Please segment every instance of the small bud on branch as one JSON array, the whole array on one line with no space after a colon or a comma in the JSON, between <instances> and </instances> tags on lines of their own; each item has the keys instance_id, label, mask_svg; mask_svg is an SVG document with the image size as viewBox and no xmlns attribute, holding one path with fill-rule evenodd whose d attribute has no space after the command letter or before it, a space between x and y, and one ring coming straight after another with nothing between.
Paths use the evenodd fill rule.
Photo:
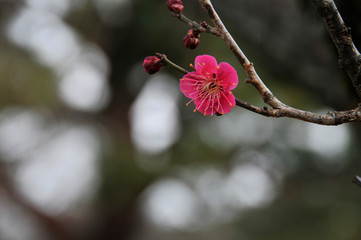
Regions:
<instances>
[{"instance_id":1,"label":"small bud on branch","mask_svg":"<svg viewBox=\"0 0 361 240\"><path fill-rule=\"evenodd\" d=\"M164 64L161 58L154 56L148 56L144 59L143 66L145 70L148 74L153 74L159 71Z\"/></svg>"},{"instance_id":2,"label":"small bud on branch","mask_svg":"<svg viewBox=\"0 0 361 240\"><path fill-rule=\"evenodd\" d=\"M199 38L200 37L200 33L199 31L194 29L190 29L187 34L184 38L183 41L183 45L187 48L191 49L195 49L198 45L200 41Z\"/></svg>"},{"instance_id":3,"label":"small bud on branch","mask_svg":"<svg viewBox=\"0 0 361 240\"><path fill-rule=\"evenodd\" d=\"M183 4L181 0L167 0L167 6L169 10L177 14L183 13L182 12L184 8Z\"/></svg>"}]
</instances>

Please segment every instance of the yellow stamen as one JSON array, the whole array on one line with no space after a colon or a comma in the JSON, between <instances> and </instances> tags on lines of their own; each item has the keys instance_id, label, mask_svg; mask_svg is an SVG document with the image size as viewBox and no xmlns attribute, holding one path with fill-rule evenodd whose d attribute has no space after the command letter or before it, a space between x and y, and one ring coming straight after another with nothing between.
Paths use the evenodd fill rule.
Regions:
<instances>
[{"instance_id":1,"label":"yellow stamen","mask_svg":"<svg viewBox=\"0 0 361 240\"><path fill-rule=\"evenodd\" d=\"M193 99L191 100L185 104L187 105L185 106L188 106L192 101L193 103Z\"/></svg>"}]
</instances>

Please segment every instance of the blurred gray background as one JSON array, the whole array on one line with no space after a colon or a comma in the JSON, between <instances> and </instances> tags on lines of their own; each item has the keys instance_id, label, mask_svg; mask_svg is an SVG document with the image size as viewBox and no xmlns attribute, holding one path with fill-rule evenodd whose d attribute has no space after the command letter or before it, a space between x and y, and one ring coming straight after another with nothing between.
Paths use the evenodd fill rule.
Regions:
<instances>
[{"instance_id":1,"label":"blurred gray background","mask_svg":"<svg viewBox=\"0 0 361 240\"><path fill-rule=\"evenodd\" d=\"M169 59L188 69L197 55L209 54L234 66L238 72L240 83L234 92L237 97L262 107L263 101L253 87L244 83L245 75L232 53L221 40L212 35L202 34L200 45L194 50L185 49L181 43L189 27L172 17L163 0L0 0L0 240L116 240L220 240L304 240L344 240L361 239L361 189L351 182L353 177L361 173L360 124L347 124L335 127L320 126L291 119L273 119L260 116L238 107L225 116L211 118L192 112L193 108L184 106L188 100L179 92L178 79L183 76L167 68L154 75L147 75L142 66L143 58L158 52L166 54ZM281 101L295 107L320 113L355 108L358 100L350 81L338 66L337 53L311 0L213 0L214 6L239 45L253 63L262 79ZM357 0L336 2L345 21L352 29L355 44L361 48L361 2ZM195 0L184 0L184 14L194 20L211 22Z\"/></svg>"}]
</instances>

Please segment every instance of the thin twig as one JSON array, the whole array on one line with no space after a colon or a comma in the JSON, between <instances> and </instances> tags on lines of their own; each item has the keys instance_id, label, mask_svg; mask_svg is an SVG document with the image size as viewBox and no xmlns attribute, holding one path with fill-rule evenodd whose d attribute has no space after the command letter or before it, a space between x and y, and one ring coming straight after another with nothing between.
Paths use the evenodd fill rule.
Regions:
<instances>
[{"instance_id":1,"label":"thin twig","mask_svg":"<svg viewBox=\"0 0 361 240\"><path fill-rule=\"evenodd\" d=\"M190 26L191 28L199 30L201 32L205 32L213 34L217 36L220 36L221 33L219 32L217 28L209 26L206 22L198 23L187 18L185 15L181 14L173 13L173 15L183 22Z\"/></svg>"},{"instance_id":2,"label":"thin twig","mask_svg":"<svg viewBox=\"0 0 361 240\"><path fill-rule=\"evenodd\" d=\"M159 57L167 67L171 67L180 72L180 73L187 74L188 72L188 71L176 64L169 60L165 54L156 53L157 57Z\"/></svg>"},{"instance_id":3,"label":"thin twig","mask_svg":"<svg viewBox=\"0 0 361 240\"><path fill-rule=\"evenodd\" d=\"M262 109L249 103L242 100L236 98L236 105L251 111L264 116L270 117L272 116L268 110L267 108Z\"/></svg>"},{"instance_id":4,"label":"thin twig","mask_svg":"<svg viewBox=\"0 0 361 240\"><path fill-rule=\"evenodd\" d=\"M361 97L361 57L359 52L355 46L352 39L351 33L351 29L344 23L342 18L333 0L313 0L317 8L318 12L323 19L325 23L327 29L331 37L338 52L339 56L339 63L342 69L347 73L349 77L352 81L354 87L360 99Z\"/></svg>"},{"instance_id":5,"label":"thin twig","mask_svg":"<svg viewBox=\"0 0 361 240\"><path fill-rule=\"evenodd\" d=\"M272 114L270 114L274 117L285 117L292 118L312 123L323 125L333 125L333 126L351 122L361 122L361 106L354 109L343 111L336 111L330 112L326 114L319 114L290 107L287 106L286 108L277 109L273 109L269 110Z\"/></svg>"}]
</instances>

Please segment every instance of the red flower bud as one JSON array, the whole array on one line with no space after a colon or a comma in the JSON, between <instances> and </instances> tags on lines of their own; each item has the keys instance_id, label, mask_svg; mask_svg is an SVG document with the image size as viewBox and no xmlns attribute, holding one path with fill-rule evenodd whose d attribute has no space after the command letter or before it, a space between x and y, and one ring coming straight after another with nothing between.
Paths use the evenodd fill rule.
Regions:
<instances>
[{"instance_id":1,"label":"red flower bud","mask_svg":"<svg viewBox=\"0 0 361 240\"><path fill-rule=\"evenodd\" d=\"M184 8L183 4L181 0L167 0L167 6L169 9L171 11L178 14L182 12Z\"/></svg>"},{"instance_id":2,"label":"red flower bud","mask_svg":"<svg viewBox=\"0 0 361 240\"><path fill-rule=\"evenodd\" d=\"M143 66L145 70L148 74L153 74L159 71L162 66L164 65L163 61L159 58L155 56L148 56L144 59Z\"/></svg>"},{"instance_id":3,"label":"red flower bud","mask_svg":"<svg viewBox=\"0 0 361 240\"><path fill-rule=\"evenodd\" d=\"M183 40L183 44L186 48L195 49L198 45L200 41L199 40L200 35L198 30L192 29L190 29L187 34L184 38Z\"/></svg>"}]
</instances>

